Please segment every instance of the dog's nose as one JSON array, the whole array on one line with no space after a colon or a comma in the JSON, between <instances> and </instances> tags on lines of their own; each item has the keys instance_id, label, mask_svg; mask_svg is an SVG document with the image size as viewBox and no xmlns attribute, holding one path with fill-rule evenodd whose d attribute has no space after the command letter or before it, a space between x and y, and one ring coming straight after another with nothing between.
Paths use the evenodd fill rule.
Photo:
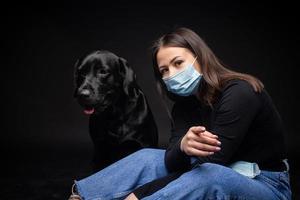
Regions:
<instances>
[{"instance_id":1,"label":"dog's nose","mask_svg":"<svg viewBox=\"0 0 300 200\"><path fill-rule=\"evenodd\" d=\"M84 90L79 91L79 96L81 97L85 97L83 98L89 97L91 93L90 90L86 89L82 89Z\"/></svg>"}]
</instances>

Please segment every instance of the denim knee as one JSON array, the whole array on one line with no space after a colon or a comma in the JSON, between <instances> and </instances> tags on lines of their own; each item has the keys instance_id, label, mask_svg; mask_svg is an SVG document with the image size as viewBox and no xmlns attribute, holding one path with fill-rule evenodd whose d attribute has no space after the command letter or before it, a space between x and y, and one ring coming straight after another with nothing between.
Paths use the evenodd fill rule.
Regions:
<instances>
[{"instance_id":1,"label":"denim knee","mask_svg":"<svg viewBox=\"0 0 300 200\"><path fill-rule=\"evenodd\" d=\"M133 156L137 163L145 165L151 168L153 167L158 168L165 168L164 159L165 150L159 149L148 148L144 148L144 149L139 150L132 155Z\"/></svg>"},{"instance_id":2,"label":"denim knee","mask_svg":"<svg viewBox=\"0 0 300 200\"><path fill-rule=\"evenodd\" d=\"M232 171L230 168L219 164L211 163L204 163L202 164L201 164L194 168L198 168L200 169L201 167L201 170L207 170L208 173L224 173L224 169L226 173L227 172Z\"/></svg>"},{"instance_id":3,"label":"denim knee","mask_svg":"<svg viewBox=\"0 0 300 200\"><path fill-rule=\"evenodd\" d=\"M232 177L237 176L237 173L228 167L217 164L211 163L204 163L193 169L194 173L198 174L195 178L197 177L202 180L205 179L208 185L214 185L219 186L226 185L228 184L227 180L228 181L230 182Z\"/></svg>"},{"instance_id":4,"label":"denim knee","mask_svg":"<svg viewBox=\"0 0 300 200\"><path fill-rule=\"evenodd\" d=\"M159 160L164 158L164 150L159 149L145 148L137 151L133 154L132 154L136 159L140 160L153 162L153 160Z\"/></svg>"},{"instance_id":5,"label":"denim knee","mask_svg":"<svg viewBox=\"0 0 300 200\"><path fill-rule=\"evenodd\" d=\"M150 153L155 152L161 149L148 148L144 148L142 149L141 149L135 152L134 154L142 155L146 155Z\"/></svg>"}]
</instances>

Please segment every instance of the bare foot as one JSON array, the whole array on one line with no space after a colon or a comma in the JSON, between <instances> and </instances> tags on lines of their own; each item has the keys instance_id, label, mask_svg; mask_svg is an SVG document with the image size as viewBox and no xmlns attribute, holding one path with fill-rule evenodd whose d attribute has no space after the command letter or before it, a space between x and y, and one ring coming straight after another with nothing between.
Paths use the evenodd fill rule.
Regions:
<instances>
[{"instance_id":1,"label":"bare foot","mask_svg":"<svg viewBox=\"0 0 300 200\"><path fill-rule=\"evenodd\" d=\"M133 194L135 193L131 193L131 194L127 196L125 200L138 200L138 198Z\"/></svg>"}]
</instances>

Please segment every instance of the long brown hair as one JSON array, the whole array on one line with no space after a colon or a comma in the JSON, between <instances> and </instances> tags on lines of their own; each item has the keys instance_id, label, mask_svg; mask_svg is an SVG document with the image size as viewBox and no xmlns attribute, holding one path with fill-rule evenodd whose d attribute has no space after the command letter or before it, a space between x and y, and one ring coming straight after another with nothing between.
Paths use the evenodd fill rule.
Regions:
<instances>
[{"instance_id":1,"label":"long brown hair","mask_svg":"<svg viewBox=\"0 0 300 200\"><path fill-rule=\"evenodd\" d=\"M230 80L235 79L239 79L244 80L250 83L256 92L261 92L264 87L263 83L255 77L251 75L242 73L236 72L225 67L215 55L212 51L202 39L193 31L187 28L181 27L183 28L178 28L172 32L165 34L155 41L152 47L152 57L155 76L158 84L157 85L160 93L165 92L170 99L174 101L182 98L172 93L168 92L164 83L162 79L161 73L159 71L157 61L157 53L161 47L179 47L186 48L196 56L197 56L197 60L200 65L203 76L200 86L199 90L199 94L200 100L206 104L211 106L215 102L218 95L224 85Z\"/></svg>"}]
</instances>

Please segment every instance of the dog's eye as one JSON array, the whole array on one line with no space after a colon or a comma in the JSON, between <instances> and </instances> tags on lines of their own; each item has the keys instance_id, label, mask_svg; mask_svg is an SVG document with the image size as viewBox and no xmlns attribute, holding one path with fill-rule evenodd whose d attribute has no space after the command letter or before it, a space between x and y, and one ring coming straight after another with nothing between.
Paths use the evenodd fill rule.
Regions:
<instances>
[{"instance_id":1,"label":"dog's eye","mask_svg":"<svg viewBox=\"0 0 300 200\"><path fill-rule=\"evenodd\" d=\"M100 69L98 72L98 74L102 75L106 75L107 73L108 72L103 69Z\"/></svg>"}]
</instances>

